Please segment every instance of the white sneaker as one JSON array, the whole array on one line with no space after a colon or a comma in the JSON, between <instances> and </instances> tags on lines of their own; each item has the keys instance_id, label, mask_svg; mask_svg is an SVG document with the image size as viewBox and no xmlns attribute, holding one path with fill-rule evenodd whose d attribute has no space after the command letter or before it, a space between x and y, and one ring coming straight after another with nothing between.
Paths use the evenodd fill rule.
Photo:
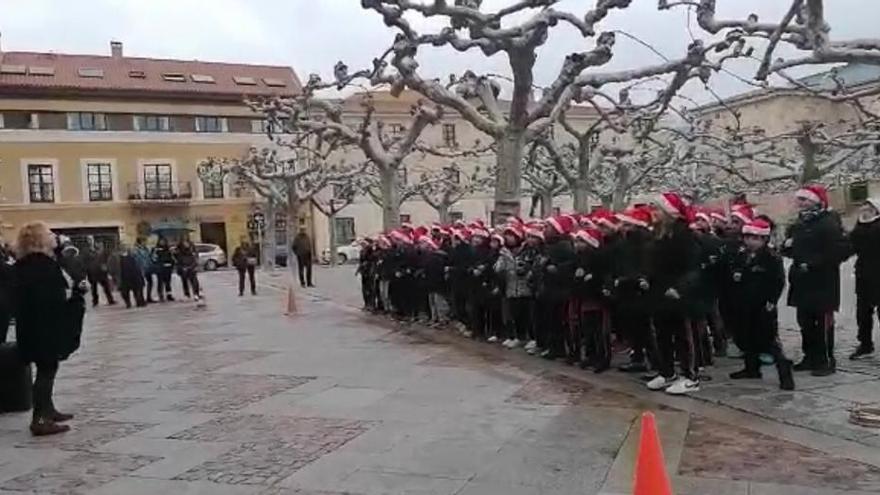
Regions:
<instances>
[{"instance_id":1,"label":"white sneaker","mask_svg":"<svg viewBox=\"0 0 880 495\"><path fill-rule=\"evenodd\" d=\"M673 395L682 395L693 392L696 392L700 390L700 383L701 382L682 377L666 389L666 393Z\"/></svg>"},{"instance_id":2,"label":"white sneaker","mask_svg":"<svg viewBox=\"0 0 880 495\"><path fill-rule=\"evenodd\" d=\"M489 337L487 340L488 343L497 343L498 341L498 337L493 335L494 336Z\"/></svg>"},{"instance_id":3,"label":"white sneaker","mask_svg":"<svg viewBox=\"0 0 880 495\"><path fill-rule=\"evenodd\" d=\"M520 347L521 343L518 339L512 339L509 348L512 349L514 349Z\"/></svg>"},{"instance_id":4,"label":"white sneaker","mask_svg":"<svg viewBox=\"0 0 880 495\"><path fill-rule=\"evenodd\" d=\"M464 330L462 333L463 336L467 338L472 338L473 334L472 332L468 330Z\"/></svg>"},{"instance_id":5,"label":"white sneaker","mask_svg":"<svg viewBox=\"0 0 880 495\"><path fill-rule=\"evenodd\" d=\"M526 351L527 350L532 350L532 351L537 348L537 344L535 340L529 340L525 346Z\"/></svg>"},{"instance_id":6,"label":"white sneaker","mask_svg":"<svg viewBox=\"0 0 880 495\"><path fill-rule=\"evenodd\" d=\"M668 378L659 375L647 383L647 388L653 391L657 391L665 389L671 386L677 381L677 377L675 376Z\"/></svg>"},{"instance_id":7,"label":"white sneaker","mask_svg":"<svg viewBox=\"0 0 880 495\"><path fill-rule=\"evenodd\" d=\"M507 339L503 341L501 345L506 348L511 348L511 345L513 341L511 339Z\"/></svg>"},{"instance_id":8,"label":"white sneaker","mask_svg":"<svg viewBox=\"0 0 880 495\"><path fill-rule=\"evenodd\" d=\"M532 348L526 347L525 350L527 354L532 355L536 354L537 350L537 347L530 347Z\"/></svg>"}]
</instances>

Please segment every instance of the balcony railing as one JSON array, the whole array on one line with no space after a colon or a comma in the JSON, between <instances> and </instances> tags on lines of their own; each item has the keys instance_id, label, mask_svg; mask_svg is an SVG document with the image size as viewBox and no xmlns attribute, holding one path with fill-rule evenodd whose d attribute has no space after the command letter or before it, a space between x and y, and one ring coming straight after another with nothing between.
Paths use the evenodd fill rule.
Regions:
<instances>
[{"instance_id":1,"label":"balcony railing","mask_svg":"<svg viewBox=\"0 0 880 495\"><path fill-rule=\"evenodd\" d=\"M167 204L173 204L188 203L193 197L192 184L189 182L164 181L162 182L134 182L128 184L128 201L136 203Z\"/></svg>"}]
</instances>

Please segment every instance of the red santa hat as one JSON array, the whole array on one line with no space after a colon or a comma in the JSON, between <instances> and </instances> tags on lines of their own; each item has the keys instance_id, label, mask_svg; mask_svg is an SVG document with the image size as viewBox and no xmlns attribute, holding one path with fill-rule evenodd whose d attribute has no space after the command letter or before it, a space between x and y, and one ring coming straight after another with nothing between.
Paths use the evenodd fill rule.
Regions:
<instances>
[{"instance_id":1,"label":"red santa hat","mask_svg":"<svg viewBox=\"0 0 880 495\"><path fill-rule=\"evenodd\" d=\"M569 235L573 231L576 224L575 220L569 215L560 215L555 217L551 217L546 220L549 225L560 235Z\"/></svg>"},{"instance_id":2,"label":"red santa hat","mask_svg":"<svg viewBox=\"0 0 880 495\"><path fill-rule=\"evenodd\" d=\"M766 220L760 219L755 219L743 225L742 231L743 235L748 235L768 237L771 235L772 227Z\"/></svg>"},{"instance_id":3,"label":"red santa hat","mask_svg":"<svg viewBox=\"0 0 880 495\"><path fill-rule=\"evenodd\" d=\"M731 207L731 217L741 220L745 225L753 220L755 215L752 206L745 204L736 204Z\"/></svg>"},{"instance_id":4,"label":"red santa hat","mask_svg":"<svg viewBox=\"0 0 880 495\"><path fill-rule=\"evenodd\" d=\"M604 226L612 230L615 230L619 228L619 219L614 213L609 210L603 209L598 209L593 212L591 216L595 224Z\"/></svg>"},{"instance_id":5,"label":"red santa hat","mask_svg":"<svg viewBox=\"0 0 880 495\"><path fill-rule=\"evenodd\" d=\"M424 236L419 239L419 244L431 250L435 250L439 249L438 244L429 236Z\"/></svg>"},{"instance_id":6,"label":"red santa hat","mask_svg":"<svg viewBox=\"0 0 880 495\"><path fill-rule=\"evenodd\" d=\"M475 219L467 226L473 230L476 229L486 229L486 227L485 222L481 219Z\"/></svg>"},{"instance_id":7,"label":"red santa hat","mask_svg":"<svg viewBox=\"0 0 880 495\"><path fill-rule=\"evenodd\" d=\"M414 229L413 236L416 239L418 239L429 234L430 231L428 227L424 226L420 226Z\"/></svg>"},{"instance_id":8,"label":"red santa hat","mask_svg":"<svg viewBox=\"0 0 880 495\"><path fill-rule=\"evenodd\" d=\"M492 234L490 238L492 240L496 240L503 246L505 243L505 239L501 232L497 231Z\"/></svg>"},{"instance_id":9,"label":"red santa hat","mask_svg":"<svg viewBox=\"0 0 880 495\"><path fill-rule=\"evenodd\" d=\"M443 230L443 226L441 224L434 222L436 223L432 223L431 227L431 231L434 232L440 232Z\"/></svg>"},{"instance_id":10,"label":"red santa hat","mask_svg":"<svg viewBox=\"0 0 880 495\"><path fill-rule=\"evenodd\" d=\"M475 237L490 238L490 232L484 227L476 226L472 226L470 230L471 237Z\"/></svg>"},{"instance_id":11,"label":"red santa hat","mask_svg":"<svg viewBox=\"0 0 880 495\"><path fill-rule=\"evenodd\" d=\"M727 216L725 215L723 211L719 210L711 210L710 213L710 218L713 220L721 222L727 222L728 220Z\"/></svg>"},{"instance_id":12,"label":"red santa hat","mask_svg":"<svg viewBox=\"0 0 880 495\"><path fill-rule=\"evenodd\" d=\"M544 233L542 229L538 227L529 226L525 230L525 237L533 237L544 241L545 237Z\"/></svg>"},{"instance_id":13,"label":"red santa hat","mask_svg":"<svg viewBox=\"0 0 880 495\"><path fill-rule=\"evenodd\" d=\"M581 215L578 220L578 224L582 227L589 228L596 228L597 226L593 219L588 215Z\"/></svg>"},{"instance_id":14,"label":"red santa hat","mask_svg":"<svg viewBox=\"0 0 880 495\"><path fill-rule=\"evenodd\" d=\"M389 239L397 241L405 244L412 245L413 243L413 237L409 234L401 229L397 229L389 232Z\"/></svg>"},{"instance_id":15,"label":"red santa hat","mask_svg":"<svg viewBox=\"0 0 880 495\"><path fill-rule=\"evenodd\" d=\"M658 199L657 204L663 211L677 218L683 218L687 219L689 216L689 205L678 193L668 192L666 193L662 193Z\"/></svg>"},{"instance_id":16,"label":"red santa hat","mask_svg":"<svg viewBox=\"0 0 880 495\"><path fill-rule=\"evenodd\" d=\"M389 238L385 235L380 234L377 238L377 243L382 247L387 249L391 246L391 242Z\"/></svg>"},{"instance_id":17,"label":"red santa hat","mask_svg":"<svg viewBox=\"0 0 880 495\"><path fill-rule=\"evenodd\" d=\"M460 219L453 222L453 227L458 229L465 228L467 227L466 223L462 220L461 221Z\"/></svg>"},{"instance_id":18,"label":"red santa hat","mask_svg":"<svg viewBox=\"0 0 880 495\"><path fill-rule=\"evenodd\" d=\"M524 233L525 225L521 223L509 222L505 227L502 232L502 234L510 234L520 240L524 237Z\"/></svg>"},{"instance_id":19,"label":"red santa hat","mask_svg":"<svg viewBox=\"0 0 880 495\"><path fill-rule=\"evenodd\" d=\"M696 208L694 216L696 220L702 220L711 225L712 221L712 217L710 211L706 209L702 208Z\"/></svg>"},{"instance_id":20,"label":"red santa hat","mask_svg":"<svg viewBox=\"0 0 880 495\"><path fill-rule=\"evenodd\" d=\"M652 213L648 208L642 207L633 207L615 215L621 222L645 228L650 228L652 220Z\"/></svg>"},{"instance_id":21,"label":"red santa hat","mask_svg":"<svg viewBox=\"0 0 880 495\"><path fill-rule=\"evenodd\" d=\"M401 222L400 228L406 231L412 231L413 229L413 225L409 222L403 222L402 224Z\"/></svg>"},{"instance_id":22,"label":"red santa hat","mask_svg":"<svg viewBox=\"0 0 880 495\"><path fill-rule=\"evenodd\" d=\"M795 193L797 198L805 199L820 204L824 208L828 208L829 204L828 192L824 186L816 184L804 186Z\"/></svg>"},{"instance_id":23,"label":"red santa hat","mask_svg":"<svg viewBox=\"0 0 880 495\"><path fill-rule=\"evenodd\" d=\"M602 232L594 228L587 228L579 230L572 235L575 240L580 240L590 245L594 248L600 248L603 237Z\"/></svg>"}]
</instances>

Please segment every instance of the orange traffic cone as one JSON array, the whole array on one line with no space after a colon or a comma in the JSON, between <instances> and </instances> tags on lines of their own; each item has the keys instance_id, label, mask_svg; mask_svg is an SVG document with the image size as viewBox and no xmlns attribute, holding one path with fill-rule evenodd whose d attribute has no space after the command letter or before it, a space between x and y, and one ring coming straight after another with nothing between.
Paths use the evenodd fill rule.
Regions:
<instances>
[{"instance_id":1,"label":"orange traffic cone","mask_svg":"<svg viewBox=\"0 0 880 495\"><path fill-rule=\"evenodd\" d=\"M298 312L297 307L294 289L293 282L289 281L286 293L286 304L285 315L290 316L294 315Z\"/></svg>"},{"instance_id":2,"label":"orange traffic cone","mask_svg":"<svg viewBox=\"0 0 880 495\"><path fill-rule=\"evenodd\" d=\"M646 411L642 417L640 440L635 469L633 495L672 495L672 491L670 481L665 469L664 458L656 426L654 414Z\"/></svg>"}]
</instances>

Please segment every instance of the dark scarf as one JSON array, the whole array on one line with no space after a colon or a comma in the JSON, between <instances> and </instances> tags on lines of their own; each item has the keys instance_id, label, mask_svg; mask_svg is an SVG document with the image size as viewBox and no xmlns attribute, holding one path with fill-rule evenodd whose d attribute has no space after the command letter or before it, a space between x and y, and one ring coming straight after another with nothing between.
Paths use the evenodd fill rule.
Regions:
<instances>
[{"instance_id":1,"label":"dark scarf","mask_svg":"<svg viewBox=\"0 0 880 495\"><path fill-rule=\"evenodd\" d=\"M798 216L799 220L804 223L808 223L815 220L825 213L826 209L822 205L818 204L814 204L811 206L803 210L799 211Z\"/></svg>"}]
</instances>

